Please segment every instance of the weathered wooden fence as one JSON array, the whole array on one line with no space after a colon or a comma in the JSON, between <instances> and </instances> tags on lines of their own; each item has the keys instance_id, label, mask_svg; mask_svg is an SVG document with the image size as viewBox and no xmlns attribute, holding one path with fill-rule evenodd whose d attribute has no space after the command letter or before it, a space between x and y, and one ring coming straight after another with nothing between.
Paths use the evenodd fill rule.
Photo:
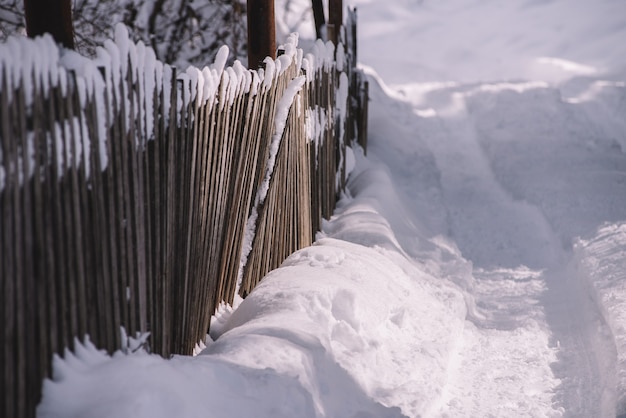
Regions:
<instances>
[{"instance_id":1,"label":"weathered wooden fence","mask_svg":"<svg viewBox=\"0 0 626 418\"><path fill-rule=\"evenodd\" d=\"M13 39L0 47L0 267L2 295L1 398L0 416L33 416L43 378L50 375L52 355L73 347L74 339L88 335L95 344L112 352L122 347L121 326L129 335L150 332L150 350L165 356L191 353L196 343L204 339L217 303L232 301L237 291L245 297L266 273L279 266L290 253L311 243L323 217L331 216L337 193L345 183L345 146L354 140L364 144L368 88L355 68L355 17L352 13L340 47L319 41L310 55L304 56L293 36L274 60L267 59L259 71L248 71L238 64L224 70L224 49L212 65L203 69L191 68L184 73L157 61L151 49L129 41L125 28L118 27L115 41L107 42L93 61L69 52L61 53L48 37L36 40Z\"/></svg>"}]
</instances>

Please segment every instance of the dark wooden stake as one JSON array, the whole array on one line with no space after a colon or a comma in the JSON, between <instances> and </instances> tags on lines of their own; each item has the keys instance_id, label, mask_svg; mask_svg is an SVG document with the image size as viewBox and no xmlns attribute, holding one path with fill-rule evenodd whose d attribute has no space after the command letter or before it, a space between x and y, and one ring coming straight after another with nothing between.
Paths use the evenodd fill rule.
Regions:
<instances>
[{"instance_id":1,"label":"dark wooden stake","mask_svg":"<svg viewBox=\"0 0 626 418\"><path fill-rule=\"evenodd\" d=\"M315 27L316 31L316 37L321 40L322 37L322 28L325 24L325 18L322 0L312 0L312 6L314 18Z\"/></svg>"},{"instance_id":2,"label":"dark wooden stake","mask_svg":"<svg viewBox=\"0 0 626 418\"><path fill-rule=\"evenodd\" d=\"M340 37L341 28L343 23L343 0L329 0L329 15L328 24L333 25L335 29L334 36L331 37L329 32L329 38L336 46Z\"/></svg>"},{"instance_id":3,"label":"dark wooden stake","mask_svg":"<svg viewBox=\"0 0 626 418\"><path fill-rule=\"evenodd\" d=\"M25 15L26 21L26 28L28 36L32 38L46 33L50 33L55 41L67 48L74 49L74 42L72 18L71 0L24 0Z\"/></svg>"},{"instance_id":4,"label":"dark wooden stake","mask_svg":"<svg viewBox=\"0 0 626 418\"><path fill-rule=\"evenodd\" d=\"M248 67L256 70L265 57L275 58L276 45L275 36L274 0L247 0L248 36Z\"/></svg>"}]
</instances>

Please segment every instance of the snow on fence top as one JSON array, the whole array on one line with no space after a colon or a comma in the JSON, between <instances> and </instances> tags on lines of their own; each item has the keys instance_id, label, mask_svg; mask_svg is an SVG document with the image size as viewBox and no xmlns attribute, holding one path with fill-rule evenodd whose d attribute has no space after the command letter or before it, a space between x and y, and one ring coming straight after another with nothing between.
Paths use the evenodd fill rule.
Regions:
<instances>
[{"instance_id":1,"label":"snow on fence top","mask_svg":"<svg viewBox=\"0 0 626 418\"><path fill-rule=\"evenodd\" d=\"M332 215L338 189L345 184L346 144L357 137L357 115L367 114L348 103L367 103L360 91L345 92L348 85L359 86L351 55L338 46L318 41L309 55L297 48L298 35L291 35L275 60L267 58L259 70L248 70L238 62L226 68L227 48L220 49L213 63L201 69L191 67L182 72L157 60L151 48L131 41L124 25L115 29L115 38L98 48L95 60L85 58L72 51L58 49L49 36L36 39L14 38L0 46L0 272L6 327L1 385L9 400L0 416L30 415L39 399L38 382L48 374L52 355L74 345L74 338L88 336L97 346L113 352L127 340L118 333L123 326L130 336L150 331L150 349L158 354L191 353L196 343L205 337L216 305L248 294L268 271L277 267L292 252L311 243L322 218Z\"/></svg>"},{"instance_id":2,"label":"snow on fence top","mask_svg":"<svg viewBox=\"0 0 626 418\"><path fill-rule=\"evenodd\" d=\"M51 89L59 88L61 96L66 96L69 85L75 90L82 110L88 103L95 107L98 115L96 131L91 132L84 126L70 126L72 121L59 121L59 129L82 131L76 143L79 149L85 146L85 153L73 155L74 163L80 164L83 158L86 172L90 172L90 142L97 143L101 169L106 169L108 162L106 143L108 137L107 130L111 128L119 108L133 109L125 112L125 126L127 130L132 128L131 118L141 118L142 125L135 138L143 142L155 138L155 102L159 96L166 98L171 96L173 68L157 60L154 51L140 42L131 42L126 26L119 24L116 28L114 41L109 40L99 48L95 59L87 59L72 51L59 49L49 35L35 39L14 37L0 47L0 80L3 80L2 90L6 92L6 103L14 103L18 98L14 96L21 91L26 108L31 112L35 100L48 100ZM213 63L205 68L190 67L183 73L177 73L176 80L182 87L176 103L176 114L179 118L181 110L192 102L198 107L219 104L221 110L227 105L232 106L236 97L247 94L254 95L264 92L273 87L280 75L294 64L298 73L302 70L306 73L308 82L312 82L315 74L322 70L329 71L336 62L340 72L346 59L342 45L337 52L339 60L335 61L335 48L331 42L316 41L312 52L303 57L303 51L297 48L298 34L292 34L279 49L285 52L275 60L268 58L264 61L265 67L258 70L247 70L237 60L232 67L224 68L229 52L225 45L219 50ZM126 94L119 89L125 78L137 90L135 95ZM166 99L162 101L163 123L168 124L170 101ZM319 121L309 133L312 139L319 139L324 126L319 126ZM0 189L4 187L5 174L0 174ZM61 158L59 174L67 167ZM106 98L105 93L114 96Z\"/></svg>"}]
</instances>

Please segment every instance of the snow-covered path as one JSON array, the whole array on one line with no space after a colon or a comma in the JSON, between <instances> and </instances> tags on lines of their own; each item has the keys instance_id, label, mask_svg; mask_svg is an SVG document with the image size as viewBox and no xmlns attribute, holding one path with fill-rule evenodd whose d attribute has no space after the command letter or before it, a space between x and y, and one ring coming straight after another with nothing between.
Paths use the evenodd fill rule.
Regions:
<instances>
[{"instance_id":1,"label":"snow-covered path","mask_svg":"<svg viewBox=\"0 0 626 418\"><path fill-rule=\"evenodd\" d=\"M403 190L417 220L428 223L432 235L443 234L454 241L463 257L473 263L473 293L478 313L468 316L461 341L449 365L447 385L439 404L429 411L432 416L460 416L472 411L483 416L613 416L616 408L617 358L613 337L583 274L577 267L573 247L576 237L592 234L601 223L621 221L626 217L625 101L624 62L616 62L614 53L602 54L621 25L607 22L624 19L611 14L620 5L606 1L591 11L580 2L563 8L564 3L510 2L497 8L487 2L412 3L397 1L383 13L368 1L360 5L361 16L372 21L377 29L367 31L361 44L365 63L374 66L370 77L379 87L372 101L381 103L373 134L371 155L390 167L394 183ZM599 29L600 21L614 29L606 31L603 45L590 35L589 28ZM433 173L416 177L410 166L426 162ZM390 50L381 47L394 37L400 44ZM390 136L388 126L405 126ZM402 23L389 24L388 13ZM608 68L618 71L595 77ZM585 13L598 19L581 20ZM570 48L566 42L575 43L579 48ZM531 22L536 30L523 28ZM434 180L425 186L423 178Z\"/></svg>"},{"instance_id":2,"label":"snow-covered path","mask_svg":"<svg viewBox=\"0 0 626 418\"><path fill-rule=\"evenodd\" d=\"M373 106L381 105L373 113L390 122L381 126L410 126L390 139L386 130L372 132L371 158L379 158L390 167L396 185L403 189L408 202L421 202L422 207L412 206L416 222L427 222L431 213L431 234L445 234L455 241L464 257L472 261L474 267L472 292L477 306L477 313L469 316L458 346L449 366L447 383L440 401L429 412L434 416L456 416L468 411L496 416L550 416L561 410L567 416L610 416L615 407L615 351L605 324L572 264L571 244L567 246L568 231L557 231L543 212L551 209L533 204L525 194L543 186L530 182L514 192L492 170L496 162L510 169L509 159L525 157L521 152L502 156L493 162L487 152L501 136L485 137L480 131L482 120L505 119L514 106L488 106L494 97L511 95L524 106L559 103L558 92L543 84L518 84L447 87L432 100L425 98L434 86L399 88L393 91L374 90ZM432 183L415 185L415 175L406 175L416 161L398 159L399 148L404 151L411 142L423 166L430 166ZM562 142L563 153L541 157L553 159L551 166L574 156L570 150L572 138L566 134L552 140ZM536 114L530 111L526 121L521 117L515 122L520 126L532 126L537 123ZM534 149L525 163L530 169L539 157ZM525 130L519 137L511 135L512 146L530 136ZM549 196L540 196L543 206L551 204ZM404 241L405 250L411 253L410 242ZM430 196L418 189L430 187ZM542 129L553 129L555 125L549 124ZM548 177L539 177L547 182L554 181ZM622 195L625 191L618 188L615 193ZM558 175L572 174L566 169ZM524 173L515 173L516 180Z\"/></svg>"},{"instance_id":3,"label":"snow-covered path","mask_svg":"<svg viewBox=\"0 0 626 418\"><path fill-rule=\"evenodd\" d=\"M370 156L389 166L396 186L402 190L417 222L428 223L431 234L446 234L473 265L473 293L478 313L469 316L458 349L450 364L447 385L439 405L430 412L435 416L455 416L468 411L497 415L550 416L560 410L566 416L611 416L616 407L616 351L611 334L573 260L572 239L605 221L616 221L625 217L626 187L620 179L626 172L626 161L618 143L624 132L613 137L605 132L620 132L621 117L593 119L589 110L607 105L604 101L617 94L626 99L623 83L605 83L599 92L597 83L590 83L580 97L563 98L559 89L542 82L415 84L389 87L371 71L374 88L372 105L381 107L373 112L380 120L373 120ZM418 164L431 174L406 175ZM403 126L390 136L388 126ZM596 88L590 103L580 104ZM411 254L410 242L404 242L405 250Z\"/></svg>"}]
</instances>

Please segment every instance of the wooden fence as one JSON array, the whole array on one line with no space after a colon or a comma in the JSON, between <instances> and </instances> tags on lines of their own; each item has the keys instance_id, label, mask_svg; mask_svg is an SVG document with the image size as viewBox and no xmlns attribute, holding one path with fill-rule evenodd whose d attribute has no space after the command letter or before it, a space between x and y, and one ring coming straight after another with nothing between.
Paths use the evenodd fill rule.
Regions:
<instances>
[{"instance_id":1,"label":"wooden fence","mask_svg":"<svg viewBox=\"0 0 626 418\"><path fill-rule=\"evenodd\" d=\"M157 61L151 49L131 42L124 27L117 27L115 42L107 42L93 61L69 52L60 53L49 37L33 40L13 39L0 47L0 282L2 290L1 399L0 416L33 416L43 378L50 376L52 355L73 347L74 339L88 336L97 346L112 351L123 348L122 326L130 336L150 331L149 348L160 355L190 354L196 343L205 339L215 307L222 301L231 302L238 291L244 298L267 272L279 266L290 253L311 243L323 217L331 216L338 191L345 185L345 146L355 140L363 144L366 132L367 86L356 68L355 15L351 13L339 48L318 41L312 53L304 58L293 35L275 60L266 59L263 68L252 72L239 65L224 69L224 49L212 65L203 69L191 68L184 73Z\"/></svg>"}]
</instances>

